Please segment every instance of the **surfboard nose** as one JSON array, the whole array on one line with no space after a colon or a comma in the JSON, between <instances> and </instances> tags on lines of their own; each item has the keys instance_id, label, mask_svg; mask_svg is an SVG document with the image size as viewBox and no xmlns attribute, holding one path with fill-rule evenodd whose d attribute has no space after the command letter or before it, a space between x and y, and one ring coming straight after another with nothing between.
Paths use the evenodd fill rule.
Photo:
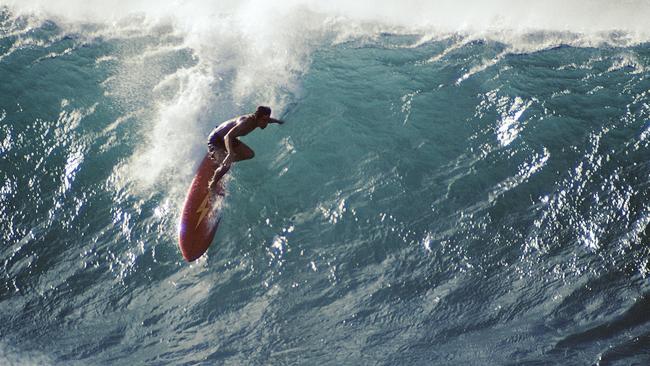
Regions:
<instances>
[{"instance_id":1,"label":"surfboard nose","mask_svg":"<svg viewBox=\"0 0 650 366\"><path fill-rule=\"evenodd\" d=\"M209 232L202 235L202 231L203 227L197 228L193 227L192 221L184 220L179 225L179 231L178 242L183 258L188 262L194 261L204 254L213 236Z\"/></svg>"},{"instance_id":2,"label":"surfboard nose","mask_svg":"<svg viewBox=\"0 0 650 366\"><path fill-rule=\"evenodd\" d=\"M192 262L199 258L204 253L194 253L181 250L183 258L184 258L186 262Z\"/></svg>"}]
</instances>

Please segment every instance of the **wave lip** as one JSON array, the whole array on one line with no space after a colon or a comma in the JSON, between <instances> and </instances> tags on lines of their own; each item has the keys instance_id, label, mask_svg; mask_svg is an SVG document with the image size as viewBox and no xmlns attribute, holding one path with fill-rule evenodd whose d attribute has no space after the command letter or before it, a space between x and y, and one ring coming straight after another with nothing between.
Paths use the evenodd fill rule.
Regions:
<instances>
[{"instance_id":1,"label":"wave lip","mask_svg":"<svg viewBox=\"0 0 650 366\"><path fill-rule=\"evenodd\" d=\"M441 0L434 3L423 0L378 0L371 3L337 0L325 2L314 0L287 0L274 2L272 6L261 0L215 2L203 0L192 0L181 3L175 1L129 0L95 1L77 0L7 0L4 5L21 14L37 14L74 22L93 22L109 24L135 14L141 14L153 19L172 19L196 29L215 22L227 22L232 19L249 19L256 16L256 23L265 23L268 18L270 27L266 32L272 31L273 27L283 27L282 23L294 13L319 13L322 20L340 17L356 23L378 23L410 29L435 29L455 32L462 31L473 32L507 30L528 32L532 30L567 31L578 33L592 33L612 31L647 34L650 30L646 22L650 14L650 3L644 0L628 0L615 2L603 0L551 0L535 3L526 3L515 0ZM242 22L239 27L252 27L251 22Z\"/></svg>"}]
</instances>

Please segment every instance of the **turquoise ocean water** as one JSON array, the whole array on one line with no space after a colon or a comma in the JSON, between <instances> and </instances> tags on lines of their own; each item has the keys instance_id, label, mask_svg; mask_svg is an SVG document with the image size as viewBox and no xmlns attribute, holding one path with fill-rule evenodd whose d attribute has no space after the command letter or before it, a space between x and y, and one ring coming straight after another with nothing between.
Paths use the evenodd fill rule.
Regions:
<instances>
[{"instance_id":1,"label":"turquoise ocean water","mask_svg":"<svg viewBox=\"0 0 650 366\"><path fill-rule=\"evenodd\" d=\"M13 365L285 365L487 365L638 365L650 363L650 40L644 20L650 12L644 2L629 1L578 12L570 6L526 9L513 2L497 1L472 13L463 9L406 2L407 11L384 0L385 11L363 11L351 4L323 6L300 0L273 7L258 1L216 5L203 2L149 4L69 2L66 6L37 1L0 5L0 364ZM206 136L217 123L253 110L257 104L268 104L286 124L256 131L242 139L257 152L254 160L237 164L230 175L222 224L208 253L194 264L184 263L177 246L176 231L184 196L205 149Z\"/></svg>"}]
</instances>

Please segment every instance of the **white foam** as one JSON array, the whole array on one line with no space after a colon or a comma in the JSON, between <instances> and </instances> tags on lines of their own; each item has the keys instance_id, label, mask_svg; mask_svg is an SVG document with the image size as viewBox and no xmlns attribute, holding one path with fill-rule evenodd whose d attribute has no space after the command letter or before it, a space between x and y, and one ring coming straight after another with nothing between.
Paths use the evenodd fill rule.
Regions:
<instances>
[{"instance_id":1,"label":"white foam","mask_svg":"<svg viewBox=\"0 0 650 366\"><path fill-rule=\"evenodd\" d=\"M175 187L173 176L179 176L180 181L191 174L192 164L187 164L188 161L196 160L197 150L194 146L205 149L205 137L201 132L205 129L200 124L205 121L204 110L210 103L212 77L192 69L183 69L177 72L177 76L180 80L179 89L175 98L168 102L159 104L152 124L149 128L147 139L137 151L127 168L129 172L129 176L134 178L146 188L152 186L161 179L171 182Z\"/></svg>"},{"instance_id":2,"label":"white foam","mask_svg":"<svg viewBox=\"0 0 650 366\"><path fill-rule=\"evenodd\" d=\"M525 102L521 97L516 97L506 113L505 109L502 113L502 117L498 124L496 131L497 138L501 146L506 146L515 140L522 128L520 121L522 114L532 105L532 101Z\"/></svg>"},{"instance_id":3,"label":"white foam","mask_svg":"<svg viewBox=\"0 0 650 366\"><path fill-rule=\"evenodd\" d=\"M0 345L0 364L5 365L20 365L24 366L39 365L49 365L53 364L52 358L43 353L35 351L22 351L12 346L7 344L3 341Z\"/></svg>"},{"instance_id":4,"label":"white foam","mask_svg":"<svg viewBox=\"0 0 650 366\"><path fill-rule=\"evenodd\" d=\"M647 35L650 31L647 20L650 15L650 3L646 0L623 0L614 2L606 0L549 0L542 2L524 2L516 0L441 0L434 2L423 0L385 0L363 1L334 0L326 2L314 0L290 0L267 2L260 0L224 1L196 0L180 1L132 0L4 0L13 11L42 15L77 22L95 22L113 24L133 14L140 14L150 19L172 19L188 29L206 30L224 23L232 32L253 35L253 42L285 37L284 30L301 31L300 27L323 26L336 17L344 19L350 23L350 27L359 30L358 23L363 22L379 23L416 30L434 29L449 32L470 32L497 33L506 29L509 34L539 30L554 32L591 33L619 31L634 35ZM306 18L311 24L295 22L296 14Z\"/></svg>"}]
</instances>

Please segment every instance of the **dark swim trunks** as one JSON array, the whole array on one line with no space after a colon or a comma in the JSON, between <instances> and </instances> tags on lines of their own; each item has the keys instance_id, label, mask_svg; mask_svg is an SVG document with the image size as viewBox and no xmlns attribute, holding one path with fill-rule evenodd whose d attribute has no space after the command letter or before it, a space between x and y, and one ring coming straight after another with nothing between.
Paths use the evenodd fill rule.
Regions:
<instances>
[{"instance_id":1,"label":"dark swim trunks","mask_svg":"<svg viewBox=\"0 0 650 366\"><path fill-rule=\"evenodd\" d=\"M238 120L231 120L223 123L213 129L209 136L208 141L208 150L209 154L213 160L221 161L225 155L226 149L224 139L226 135L236 124ZM235 148L241 143L238 139L234 139L233 143L233 147ZM220 157L219 155L224 155Z\"/></svg>"}]
</instances>

